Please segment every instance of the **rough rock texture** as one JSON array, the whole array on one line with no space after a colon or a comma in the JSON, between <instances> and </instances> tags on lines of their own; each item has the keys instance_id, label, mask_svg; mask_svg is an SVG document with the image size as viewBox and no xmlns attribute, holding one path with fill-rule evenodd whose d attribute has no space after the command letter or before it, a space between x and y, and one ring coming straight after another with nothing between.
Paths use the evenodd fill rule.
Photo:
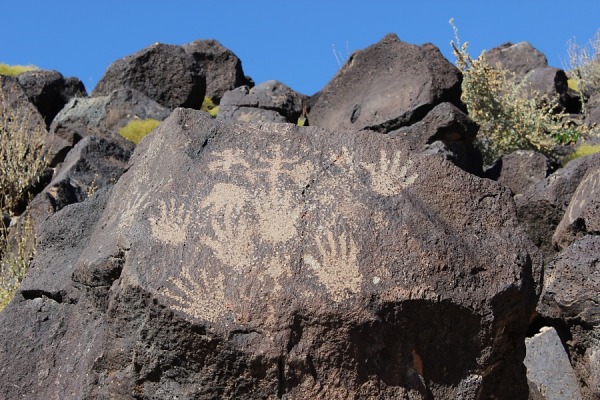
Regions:
<instances>
[{"instance_id":1,"label":"rough rock texture","mask_svg":"<svg viewBox=\"0 0 600 400\"><path fill-rule=\"evenodd\" d=\"M355 52L332 80L326 85L309 115L309 124L333 130L340 129L370 129L382 132L387 132L414 123L421 119L438 104L446 101L461 107L460 98L461 75L458 69L447 61L436 47L430 44L418 46L401 42L394 33L386 36L379 42L361 51Z\"/></svg>"},{"instance_id":2,"label":"rough rock texture","mask_svg":"<svg viewBox=\"0 0 600 400\"><path fill-rule=\"evenodd\" d=\"M109 139L86 137L79 142L67 155L64 161L47 187L33 199L30 209L36 229L44 221L51 215L70 204L83 201L98 190L114 185L125 170L131 153L131 146L123 147L116 142Z\"/></svg>"},{"instance_id":3,"label":"rough rock texture","mask_svg":"<svg viewBox=\"0 0 600 400\"><path fill-rule=\"evenodd\" d=\"M154 101L138 91L131 89L117 89L108 95L88 98L73 98L56 117L51 126L51 132L74 144L83 137L94 136L109 138L119 141L123 145L127 141L118 134L118 130L134 119L144 119L151 118L161 121L170 115L170 110Z\"/></svg>"},{"instance_id":4,"label":"rough rock texture","mask_svg":"<svg viewBox=\"0 0 600 400\"><path fill-rule=\"evenodd\" d=\"M600 167L600 153L588 156L582 157L569 162L565 167L558 170L543 180L533 185L522 195L515 196L519 219L528 235L539 248L550 258L556 253L552 242L552 236L563 217L573 194L588 171Z\"/></svg>"},{"instance_id":5,"label":"rough rock texture","mask_svg":"<svg viewBox=\"0 0 600 400\"><path fill-rule=\"evenodd\" d=\"M93 91L92 97L107 95L117 89L127 88L137 90L164 106L171 109L178 107L187 107L199 109L204 99L206 88L205 78L192 56L185 52L181 46L162 44L156 43L138 52L118 60L111 64Z\"/></svg>"},{"instance_id":6,"label":"rough rock texture","mask_svg":"<svg viewBox=\"0 0 600 400\"><path fill-rule=\"evenodd\" d=\"M600 394L600 306L598 302L598 288L600 284L600 236L587 236L576 241L560 253L546 268L543 291L537 310L544 317L556 322L557 326L566 327L570 339L566 343L577 374L582 383L581 388L584 399L597 399Z\"/></svg>"},{"instance_id":7,"label":"rough rock texture","mask_svg":"<svg viewBox=\"0 0 600 400\"><path fill-rule=\"evenodd\" d=\"M262 83L252 88L245 86L229 91L223 96L219 109L218 119L248 122L285 122L296 123L302 112L303 104L306 97L294 91L283 83L274 80L270 80Z\"/></svg>"},{"instance_id":8,"label":"rough rock texture","mask_svg":"<svg viewBox=\"0 0 600 400\"><path fill-rule=\"evenodd\" d=\"M568 88L568 78L566 74L563 70L552 67L540 67L528 72L523 78L524 83L531 92L545 97L549 99L554 99L562 107L562 111L575 114L581 112L581 101L579 96Z\"/></svg>"},{"instance_id":9,"label":"rough rock texture","mask_svg":"<svg viewBox=\"0 0 600 400\"><path fill-rule=\"evenodd\" d=\"M527 374L528 378L537 388L545 400L581 400L582 398L575 373L559 337L554 328L545 327L537 334L534 337L526 339L527 354L524 362L527 369Z\"/></svg>"},{"instance_id":10,"label":"rough rock texture","mask_svg":"<svg viewBox=\"0 0 600 400\"><path fill-rule=\"evenodd\" d=\"M600 234L600 166L587 171L570 200L569 205L552 238L555 247L562 249L570 245L574 240L587 234Z\"/></svg>"},{"instance_id":11,"label":"rough rock texture","mask_svg":"<svg viewBox=\"0 0 600 400\"><path fill-rule=\"evenodd\" d=\"M588 99L587 103L587 107L585 115L585 120L586 124L600 126L600 93L598 93L593 95Z\"/></svg>"},{"instance_id":12,"label":"rough rock texture","mask_svg":"<svg viewBox=\"0 0 600 400\"><path fill-rule=\"evenodd\" d=\"M65 208L49 219L34 266L14 301L0 315L0 392L11 398L281 398L411 398L526 399L528 392L523 361L525 332L535 301L541 266L535 249L518 226L510 192L495 182L471 176L438 157L410 155L394 137L366 132L333 132L284 124L235 124L216 121L200 111L178 109L136 149L130 168L114 187L101 217L97 216L104 194ZM8 321L26 321L15 327Z\"/></svg>"},{"instance_id":13,"label":"rough rock texture","mask_svg":"<svg viewBox=\"0 0 600 400\"><path fill-rule=\"evenodd\" d=\"M42 116L34 105L30 101L22 87L14 77L0 75L0 110L8 116L8 120L20 121L16 124L21 128L30 131L47 132L46 126Z\"/></svg>"},{"instance_id":14,"label":"rough rock texture","mask_svg":"<svg viewBox=\"0 0 600 400\"><path fill-rule=\"evenodd\" d=\"M546 156L540 153L529 150L518 150L503 157L496 162L490 169L486 170L486 176L497 181L510 188L515 195L524 193L533 185L547 178L549 162Z\"/></svg>"},{"instance_id":15,"label":"rough rock texture","mask_svg":"<svg viewBox=\"0 0 600 400\"><path fill-rule=\"evenodd\" d=\"M211 40L199 40L183 45L184 51L193 57L206 79L206 92L205 96L209 97L218 105L225 92L241 86L253 86L252 80L244 75L241 60L230 50L222 46L218 41L210 39Z\"/></svg>"},{"instance_id":16,"label":"rough rock texture","mask_svg":"<svg viewBox=\"0 0 600 400\"><path fill-rule=\"evenodd\" d=\"M485 53L486 60L492 66L513 72L519 80L534 69L548 67L548 63L545 55L535 48L528 42L521 42L515 44L508 42L490 50Z\"/></svg>"},{"instance_id":17,"label":"rough rock texture","mask_svg":"<svg viewBox=\"0 0 600 400\"><path fill-rule=\"evenodd\" d=\"M53 119L71 98L76 97L84 97L88 95L82 82L77 78L66 78L57 71L40 70L25 72L17 76L17 80L23 88L29 99L37 108L43 117L48 128Z\"/></svg>"}]
</instances>

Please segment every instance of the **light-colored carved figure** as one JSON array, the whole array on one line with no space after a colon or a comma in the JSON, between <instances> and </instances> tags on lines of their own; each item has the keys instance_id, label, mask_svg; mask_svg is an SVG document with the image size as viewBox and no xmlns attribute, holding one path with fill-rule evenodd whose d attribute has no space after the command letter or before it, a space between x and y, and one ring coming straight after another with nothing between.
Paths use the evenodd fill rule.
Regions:
<instances>
[{"instance_id":1,"label":"light-colored carved figure","mask_svg":"<svg viewBox=\"0 0 600 400\"><path fill-rule=\"evenodd\" d=\"M175 199L171 199L168 204L162 199L159 204L160 215L158 218L152 217L149 218L150 225L153 237L163 243L176 246L185 243L187 231L191 218L190 213L182 202L178 207Z\"/></svg>"},{"instance_id":2,"label":"light-colored carved figure","mask_svg":"<svg viewBox=\"0 0 600 400\"><path fill-rule=\"evenodd\" d=\"M346 233L342 233L336 240L332 231L327 230L325 234L325 239L317 237L316 244L320 254L318 259L310 254L305 254L303 258L305 263L315 272L321 282L327 289L334 301L338 302L348 298L351 294L359 292L362 280L362 275L359 270L357 258L358 251L355 241L350 237L346 238Z\"/></svg>"},{"instance_id":3,"label":"light-colored carved figure","mask_svg":"<svg viewBox=\"0 0 600 400\"><path fill-rule=\"evenodd\" d=\"M213 278L209 277L205 269L195 269L189 266L185 266L178 277L169 279L173 286L164 290L163 294L166 298L176 303L169 306L173 309L188 314L196 318L203 319L211 322L215 322L220 319L227 310L225 303L224 284L225 279L224 275L220 272ZM200 276L193 276L198 273Z\"/></svg>"},{"instance_id":4,"label":"light-colored carved figure","mask_svg":"<svg viewBox=\"0 0 600 400\"><path fill-rule=\"evenodd\" d=\"M223 183L217 183L207 198L200 203L203 208L210 208L212 217L210 221L214 236L203 235L200 240L213 250L217 258L223 263L241 271L245 267L251 265L254 261L256 245L252 235L252 226L244 212L244 207L247 201L247 194L246 190L236 185Z\"/></svg>"},{"instance_id":5,"label":"light-colored carved figure","mask_svg":"<svg viewBox=\"0 0 600 400\"><path fill-rule=\"evenodd\" d=\"M391 159L388 159L385 149L381 153L379 165L367 163L361 163L361 166L365 168L370 174L371 180L372 190L379 194L386 196L398 195L406 188L414 183L418 176L416 173L408 174L414 163L409 159L402 163L401 151L396 151Z\"/></svg>"},{"instance_id":6,"label":"light-colored carved figure","mask_svg":"<svg viewBox=\"0 0 600 400\"><path fill-rule=\"evenodd\" d=\"M125 202L125 206L121 214L121 221L119 225L118 232L120 234L128 231L132 226L136 215L140 214L140 209L146 204L149 193L147 192L141 193L138 191L132 193L128 200Z\"/></svg>"}]
</instances>

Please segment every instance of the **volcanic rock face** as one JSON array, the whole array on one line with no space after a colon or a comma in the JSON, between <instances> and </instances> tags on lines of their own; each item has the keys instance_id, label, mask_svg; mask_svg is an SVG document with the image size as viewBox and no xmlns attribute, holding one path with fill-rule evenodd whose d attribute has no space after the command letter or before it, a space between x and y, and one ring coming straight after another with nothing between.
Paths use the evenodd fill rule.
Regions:
<instances>
[{"instance_id":1,"label":"volcanic rock face","mask_svg":"<svg viewBox=\"0 0 600 400\"><path fill-rule=\"evenodd\" d=\"M364 50L354 53L334 78L323 90L309 115L310 125L333 129L370 129L382 132L387 132L413 123L421 119L439 103L450 102L461 108L460 97L461 76L459 70L447 61L436 47L430 44L419 46L401 42L396 35L390 34L377 43Z\"/></svg>"},{"instance_id":2,"label":"volcanic rock face","mask_svg":"<svg viewBox=\"0 0 600 400\"><path fill-rule=\"evenodd\" d=\"M118 60L111 64L93 91L92 96L109 95L114 89L125 88L137 90L164 106L171 109L181 106L185 107L200 108L204 98L206 89L205 77L200 72L193 57L180 46L156 43L138 52Z\"/></svg>"},{"instance_id":3,"label":"volcanic rock face","mask_svg":"<svg viewBox=\"0 0 600 400\"><path fill-rule=\"evenodd\" d=\"M137 147L129 169L109 193L103 190L90 201L67 207L51 217L36 261L15 301L0 315L0 391L12 399L24 395L42 398L372 398L528 398L523 364L525 331L535 303L541 265L536 251L518 227L510 191L495 182L474 177L438 157L411 155L395 137L371 132L334 132L285 124L237 124L216 121L200 111L178 109ZM19 341L10 340L15 333L8 321L29 321L18 326Z\"/></svg>"}]
</instances>

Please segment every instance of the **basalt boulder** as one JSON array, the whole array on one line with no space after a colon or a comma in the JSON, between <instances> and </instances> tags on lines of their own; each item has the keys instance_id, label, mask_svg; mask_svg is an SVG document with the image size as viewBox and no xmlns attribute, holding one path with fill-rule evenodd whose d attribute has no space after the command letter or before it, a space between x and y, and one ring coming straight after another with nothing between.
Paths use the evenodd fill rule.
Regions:
<instances>
[{"instance_id":1,"label":"basalt boulder","mask_svg":"<svg viewBox=\"0 0 600 400\"><path fill-rule=\"evenodd\" d=\"M546 56L527 42L523 42L515 43L508 42L485 52L486 61L492 66L496 68L507 70L515 74L518 81L530 72L538 68L542 68L549 67Z\"/></svg>"},{"instance_id":2,"label":"basalt boulder","mask_svg":"<svg viewBox=\"0 0 600 400\"><path fill-rule=\"evenodd\" d=\"M296 123L303 110L303 104L307 97L296 92L283 83L274 80L270 80L262 83L252 88L245 86L226 92L221 101L217 118L223 120L227 119L229 120L247 122L285 122Z\"/></svg>"},{"instance_id":3,"label":"basalt boulder","mask_svg":"<svg viewBox=\"0 0 600 400\"><path fill-rule=\"evenodd\" d=\"M161 121L170 115L170 110L156 102L137 90L121 88L116 90L105 96L72 99L55 118L51 126L51 132L68 141L73 145L83 137L92 136L108 138L119 142L126 147L126 140L118 134L119 129L123 127L130 121L136 119L155 119Z\"/></svg>"},{"instance_id":4,"label":"basalt boulder","mask_svg":"<svg viewBox=\"0 0 600 400\"><path fill-rule=\"evenodd\" d=\"M598 302L598 287L600 283L600 236L594 235L588 235L574 242L558 254L546 268L543 291L537 310L546 320L550 321L561 331L564 345L568 351L581 385L581 391L585 400L596 400L600 390L600 306Z\"/></svg>"},{"instance_id":5,"label":"basalt boulder","mask_svg":"<svg viewBox=\"0 0 600 400\"><path fill-rule=\"evenodd\" d=\"M560 250L570 245L576 239L588 234L592 234L596 235L600 234L600 166L587 171L570 200L569 205L552 238L554 246Z\"/></svg>"},{"instance_id":6,"label":"basalt boulder","mask_svg":"<svg viewBox=\"0 0 600 400\"><path fill-rule=\"evenodd\" d=\"M527 399L528 391L524 365L526 329L538 297L541 268L539 253L519 228L511 192L494 181L474 177L438 157L409 153L395 137L369 132L330 131L287 124L218 122L200 111L179 108L137 147L127 170L113 188L102 213L104 190L89 200L68 206L49 219L34 266L16 297L0 315L0 391L9 398L245 398L412 398Z\"/></svg>"},{"instance_id":7,"label":"basalt boulder","mask_svg":"<svg viewBox=\"0 0 600 400\"><path fill-rule=\"evenodd\" d=\"M71 98L76 97L84 97L88 95L82 82L77 77L66 78L60 73L56 71L44 70L36 70L34 71L28 71L18 75L17 79L19 83L23 88L29 99L37 108L44 119L47 127L49 127L53 119Z\"/></svg>"},{"instance_id":8,"label":"basalt boulder","mask_svg":"<svg viewBox=\"0 0 600 400\"><path fill-rule=\"evenodd\" d=\"M437 105L444 102L452 103L459 108L465 109L460 101L461 85L461 75L458 69L445 59L437 47L431 44L419 46L402 42L395 34L389 34L379 42L365 49L352 54L336 75L323 89L318 99L311 109L309 120L311 125L331 129L369 129L381 132L386 132L410 125L420 120Z\"/></svg>"},{"instance_id":9,"label":"basalt boulder","mask_svg":"<svg viewBox=\"0 0 600 400\"><path fill-rule=\"evenodd\" d=\"M549 160L545 155L531 150L517 150L497 160L492 167L486 170L486 177L496 180L510 188L512 192L516 195L525 193L531 186L543 180L547 177L549 168Z\"/></svg>"},{"instance_id":10,"label":"basalt boulder","mask_svg":"<svg viewBox=\"0 0 600 400\"><path fill-rule=\"evenodd\" d=\"M193 56L189 54L180 46L156 43L144 49L116 61L111 64L93 91L92 96L105 96L118 89L133 89L139 91L163 106L172 109L179 107L187 107L199 109L202 104L206 90L206 83L205 78L195 61Z\"/></svg>"},{"instance_id":11,"label":"basalt boulder","mask_svg":"<svg viewBox=\"0 0 600 400\"><path fill-rule=\"evenodd\" d=\"M515 196L519 219L531 239L550 259L556 252L552 240L553 235L564 216L573 195L588 172L600 167L600 154L593 154L570 161L565 167L558 170L543 180L530 186L524 194Z\"/></svg>"},{"instance_id":12,"label":"basalt boulder","mask_svg":"<svg viewBox=\"0 0 600 400\"><path fill-rule=\"evenodd\" d=\"M206 79L206 96L210 98L218 105L225 92L244 85L252 87L253 83L252 79L244 75L241 60L230 50L224 47L216 40L210 39L208 40L199 40L186 44L182 46L185 52L193 57Z\"/></svg>"}]
</instances>

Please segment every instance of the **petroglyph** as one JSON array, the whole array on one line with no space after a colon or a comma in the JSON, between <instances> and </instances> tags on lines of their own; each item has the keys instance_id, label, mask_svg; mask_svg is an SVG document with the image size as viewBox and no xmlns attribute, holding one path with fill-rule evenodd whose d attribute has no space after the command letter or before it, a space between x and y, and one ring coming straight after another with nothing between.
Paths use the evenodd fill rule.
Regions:
<instances>
[{"instance_id":1,"label":"petroglyph","mask_svg":"<svg viewBox=\"0 0 600 400\"><path fill-rule=\"evenodd\" d=\"M303 258L306 265L310 267L318 277L320 282L326 287L333 300L337 302L341 301L349 297L353 293L359 292L362 280L362 276L359 270L357 259L358 250L355 241L350 237L347 238L345 233L340 234L336 241L332 231L328 230L325 233L325 240L317 236L316 243L319 253L319 259L315 258L312 254L305 254Z\"/></svg>"},{"instance_id":2,"label":"petroglyph","mask_svg":"<svg viewBox=\"0 0 600 400\"><path fill-rule=\"evenodd\" d=\"M147 199L149 195L149 192L141 193L138 191L132 193L131 197L126 201L125 206L121 214L121 222L117 232L122 233L130 229L133 224L136 215L140 215L140 208L147 203Z\"/></svg>"},{"instance_id":3,"label":"petroglyph","mask_svg":"<svg viewBox=\"0 0 600 400\"><path fill-rule=\"evenodd\" d=\"M379 165L367 163L359 164L370 173L372 190L379 194L386 196L398 195L407 187L413 184L419 175L415 173L409 175L409 171L413 165L413 160L407 159L403 164L400 150L395 152L391 160L387 156L386 151L382 150L381 152Z\"/></svg>"},{"instance_id":4,"label":"petroglyph","mask_svg":"<svg viewBox=\"0 0 600 400\"><path fill-rule=\"evenodd\" d=\"M150 217L149 220L153 237L163 243L173 245L179 245L185 242L187 231L191 217L189 212L183 203L177 206L175 199L171 199L168 204L162 199L159 204L160 218Z\"/></svg>"},{"instance_id":5,"label":"petroglyph","mask_svg":"<svg viewBox=\"0 0 600 400\"><path fill-rule=\"evenodd\" d=\"M176 302L169 307L175 310L189 314L196 318L203 319L212 322L217 322L227 310L225 304L224 283L225 279L224 275L220 272L213 278L209 277L206 270L198 268L197 269L187 266L182 269L180 276L169 280L173 286L164 290L163 294L166 298ZM200 276L193 276L198 272Z\"/></svg>"}]
</instances>

